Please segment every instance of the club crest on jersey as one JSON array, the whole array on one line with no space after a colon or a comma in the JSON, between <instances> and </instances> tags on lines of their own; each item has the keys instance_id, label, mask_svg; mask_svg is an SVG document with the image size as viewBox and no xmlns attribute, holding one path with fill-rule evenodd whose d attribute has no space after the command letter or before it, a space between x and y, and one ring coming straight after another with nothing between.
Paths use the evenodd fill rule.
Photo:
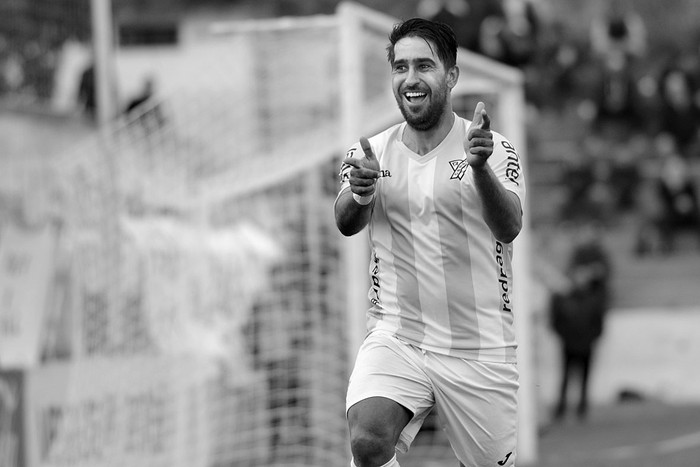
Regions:
<instances>
[{"instance_id":1,"label":"club crest on jersey","mask_svg":"<svg viewBox=\"0 0 700 467\"><path fill-rule=\"evenodd\" d=\"M466 158L461 160L455 160L448 162L453 170L453 172L450 179L456 179L461 180L466 172L468 165Z\"/></svg>"}]
</instances>

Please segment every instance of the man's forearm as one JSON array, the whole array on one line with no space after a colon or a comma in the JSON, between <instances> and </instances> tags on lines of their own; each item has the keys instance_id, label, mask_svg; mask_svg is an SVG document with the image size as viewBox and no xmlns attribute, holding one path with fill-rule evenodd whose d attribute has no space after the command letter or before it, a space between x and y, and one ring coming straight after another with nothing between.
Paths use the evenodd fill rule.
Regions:
<instances>
[{"instance_id":1,"label":"man's forearm","mask_svg":"<svg viewBox=\"0 0 700 467\"><path fill-rule=\"evenodd\" d=\"M484 164L484 166L477 168L472 167L477 190L482 200L484 220L491 230L496 239L505 243L511 243L516 237L522 228L522 212L519 199L515 194L505 189L498 180L488 164Z\"/></svg>"},{"instance_id":2,"label":"man's forearm","mask_svg":"<svg viewBox=\"0 0 700 467\"><path fill-rule=\"evenodd\" d=\"M373 199L369 204L361 205L353 199L353 194L350 189L346 189L341 193L336 201L334 208L335 212L336 224L340 232L346 236L351 236L361 231L369 222L374 201Z\"/></svg>"}]
</instances>

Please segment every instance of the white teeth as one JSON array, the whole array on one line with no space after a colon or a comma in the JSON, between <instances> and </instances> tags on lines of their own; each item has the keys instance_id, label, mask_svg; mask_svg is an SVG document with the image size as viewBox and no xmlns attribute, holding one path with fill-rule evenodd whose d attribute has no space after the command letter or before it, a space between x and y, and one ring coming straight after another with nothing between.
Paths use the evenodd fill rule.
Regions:
<instances>
[{"instance_id":1,"label":"white teeth","mask_svg":"<svg viewBox=\"0 0 700 467\"><path fill-rule=\"evenodd\" d=\"M404 95L409 98L414 98L421 97L425 96L425 93L415 92L408 92Z\"/></svg>"}]
</instances>

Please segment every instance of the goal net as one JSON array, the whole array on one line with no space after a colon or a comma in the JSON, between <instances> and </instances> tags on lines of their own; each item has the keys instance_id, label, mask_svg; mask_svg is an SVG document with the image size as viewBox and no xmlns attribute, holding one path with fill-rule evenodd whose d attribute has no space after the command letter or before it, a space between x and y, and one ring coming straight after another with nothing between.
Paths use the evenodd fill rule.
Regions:
<instances>
[{"instance_id":1,"label":"goal net","mask_svg":"<svg viewBox=\"0 0 700 467\"><path fill-rule=\"evenodd\" d=\"M38 172L40 183L12 183L12 174L0 195L19 197L22 210L43 202L32 228L49 228L55 240L55 273L48 293L53 305L43 309L39 360L22 374L17 383L0 372L0 386L17 387L24 415L18 429L22 443L0 443L0 450L20 446L21 456L6 456L33 467L322 466L347 464L349 456L344 409L345 386L363 328L368 282L365 238L342 239L335 228L332 205L339 186L337 174L345 149L362 135L369 135L400 119L391 93L385 47L394 19L355 5L343 3L335 15L212 24L209 37L172 57L145 57L123 51L117 55L117 70L123 80L149 65L172 75L161 94L38 168L13 165L13 173ZM510 70L463 54L463 84L456 91L456 111L467 114L478 99L493 103L495 125L509 126L518 138L519 77Z\"/></svg>"}]
</instances>

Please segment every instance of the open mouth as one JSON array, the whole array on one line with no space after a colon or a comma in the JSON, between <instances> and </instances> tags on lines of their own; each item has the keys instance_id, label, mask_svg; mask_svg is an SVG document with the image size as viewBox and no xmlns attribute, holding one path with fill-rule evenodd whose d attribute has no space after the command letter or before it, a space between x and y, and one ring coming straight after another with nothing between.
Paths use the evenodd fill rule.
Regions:
<instances>
[{"instance_id":1,"label":"open mouth","mask_svg":"<svg viewBox=\"0 0 700 467\"><path fill-rule=\"evenodd\" d=\"M416 103L422 101L427 95L426 93L417 91L409 91L411 92L406 92L405 91L404 96L408 101L412 103Z\"/></svg>"}]
</instances>

